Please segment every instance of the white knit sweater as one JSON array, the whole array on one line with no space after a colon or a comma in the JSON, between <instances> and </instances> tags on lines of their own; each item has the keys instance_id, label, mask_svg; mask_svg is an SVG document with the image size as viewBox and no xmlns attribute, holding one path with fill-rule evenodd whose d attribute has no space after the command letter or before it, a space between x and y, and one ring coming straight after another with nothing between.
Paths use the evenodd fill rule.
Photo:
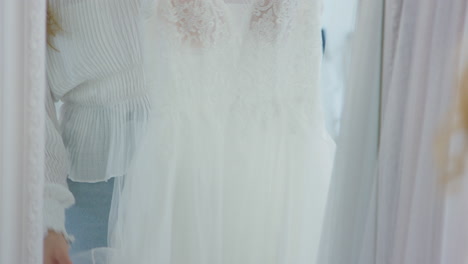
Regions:
<instances>
[{"instance_id":1,"label":"white knit sweater","mask_svg":"<svg viewBox=\"0 0 468 264\"><path fill-rule=\"evenodd\" d=\"M47 109L46 174L44 217L45 230L51 229L66 234L64 223L64 209L74 204L74 199L67 187L66 181L67 177L77 182L92 182L105 181L112 177L124 175L128 164L147 117L149 106L145 91L145 78L142 64L140 21L141 0L52 0L48 2L62 29L51 41L56 50L49 47L47 70L49 92L47 96ZM64 103L58 120L54 102L60 100Z\"/></svg>"}]
</instances>

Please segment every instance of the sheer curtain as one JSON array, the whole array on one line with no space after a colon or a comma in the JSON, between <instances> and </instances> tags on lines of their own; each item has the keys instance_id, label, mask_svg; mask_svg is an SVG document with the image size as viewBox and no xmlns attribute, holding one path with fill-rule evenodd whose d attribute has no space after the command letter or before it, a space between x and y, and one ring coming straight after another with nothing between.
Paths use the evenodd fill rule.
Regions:
<instances>
[{"instance_id":1,"label":"sheer curtain","mask_svg":"<svg viewBox=\"0 0 468 264\"><path fill-rule=\"evenodd\" d=\"M45 108L43 102L45 91L45 0L27 0L23 1L0 1L0 263L12 263L33 264L42 263L42 242L43 238L42 221L42 202L44 163L44 145L45 137L43 129Z\"/></svg>"},{"instance_id":2,"label":"sheer curtain","mask_svg":"<svg viewBox=\"0 0 468 264\"><path fill-rule=\"evenodd\" d=\"M453 99L453 89L456 85L456 77L459 70L458 51L462 40L467 12L467 2L463 0L438 1L406 0L404 1L388 1L386 7L389 26L388 35L393 37L385 39L385 52L391 54L385 57L385 77L383 83L384 94L383 99L382 128L378 178L377 263L441 263L444 193L434 159L434 143L437 132Z\"/></svg>"},{"instance_id":3,"label":"sheer curtain","mask_svg":"<svg viewBox=\"0 0 468 264\"><path fill-rule=\"evenodd\" d=\"M380 16L375 23L382 21L383 38L380 46L378 42L369 43L369 39L379 38L369 31L355 40L358 49L354 51L353 69L350 73L349 92L346 99L345 114L328 204L328 210L322 242L323 250L322 263L390 263L394 264L435 263L463 263L460 242L464 241L461 234L466 233L466 225L461 225L463 214L459 218L449 215L457 209L462 210L463 203L452 203L450 211L444 209L445 193L435 166L433 146L436 134L453 99L453 88L461 65L458 55L467 25L467 2L463 0L438 1L434 0L386 0L383 6L378 7L362 0L359 21L370 21L372 16ZM374 61L375 68L380 66L373 56L361 57L359 46L382 47L382 54L373 54L381 59L381 73L377 74L368 68L363 67L363 61ZM363 106L371 104L375 100L367 96L381 89L381 113L376 117L371 115L379 114L379 107L366 108L372 112L358 112ZM374 75L381 76L380 83L375 82L366 89L353 82L354 78L361 78L361 83ZM364 22L358 24L357 32L376 26ZM353 107L354 98L360 98L365 103ZM458 244L455 250L443 243ZM384 17L378 10L384 9ZM380 126L375 124L380 117ZM359 75L361 70L368 73ZM374 138L368 136L371 131ZM366 140L357 141L359 137Z\"/></svg>"},{"instance_id":4,"label":"sheer curtain","mask_svg":"<svg viewBox=\"0 0 468 264\"><path fill-rule=\"evenodd\" d=\"M465 165L465 171L463 176L453 179L448 183L446 191L444 214L444 226L442 244L442 263L468 263L468 254L466 250L466 245L468 245L468 179ZM468 15L465 17L464 40L461 46L459 69L458 74L465 74L468 69ZM465 138L465 143L467 143Z\"/></svg>"}]
</instances>

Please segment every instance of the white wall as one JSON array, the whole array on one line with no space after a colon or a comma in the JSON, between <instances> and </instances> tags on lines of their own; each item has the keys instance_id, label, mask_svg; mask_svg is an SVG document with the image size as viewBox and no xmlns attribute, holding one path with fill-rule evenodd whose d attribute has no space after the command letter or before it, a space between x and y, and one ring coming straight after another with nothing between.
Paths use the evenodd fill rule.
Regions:
<instances>
[{"instance_id":1,"label":"white wall","mask_svg":"<svg viewBox=\"0 0 468 264\"><path fill-rule=\"evenodd\" d=\"M344 67L349 53L347 52L349 47L350 37L354 29L355 16L356 12L357 0L324 0L323 25L327 34L327 45L323 60L322 73L322 94L327 123L327 127L331 135L335 138L338 134L343 100L343 92L346 86L345 81L345 74Z\"/></svg>"}]
</instances>

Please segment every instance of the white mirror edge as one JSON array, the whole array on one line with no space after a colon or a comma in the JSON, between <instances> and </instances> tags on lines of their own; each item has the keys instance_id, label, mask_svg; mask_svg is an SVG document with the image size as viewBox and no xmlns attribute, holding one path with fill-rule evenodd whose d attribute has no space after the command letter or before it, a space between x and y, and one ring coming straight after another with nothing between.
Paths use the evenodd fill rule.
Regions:
<instances>
[{"instance_id":1,"label":"white mirror edge","mask_svg":"<svg viewBox=\"0 0 468 264\"><path fill-rule=\"evenodd\" d=\"M12 263L33 264L42 263L42 248L43 238L42 215L44 171L44 118L45 114L44 99L46 85L45 68L45 48L46 0L26 0L22 1L2 0L0 4L0 39L0 147L0 263Z\"/></svg>"}]
</instances>

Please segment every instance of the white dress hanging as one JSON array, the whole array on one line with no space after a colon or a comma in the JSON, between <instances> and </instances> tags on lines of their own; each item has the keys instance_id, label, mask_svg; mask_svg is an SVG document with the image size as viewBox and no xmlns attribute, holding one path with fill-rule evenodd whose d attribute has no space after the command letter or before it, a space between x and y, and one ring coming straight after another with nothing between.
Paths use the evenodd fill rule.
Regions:
<instances>
[{"instance_id":1,"label":"white dress hanging","mask_svg":"<svg viewBox=\"0 0 468 264\"><path fill-rule=\"evenodd\" d=\"M261 0L257 2L227 2L216 0L160 0L151 4L145 23L147 74L152 93L152 110L147 134L127 176L117 189L113 213L115 222L111 223L110 244L114 254L109 263L206 264L313 264L316 257L332 161L334 146L325 129L319 94L319 80L321 59L320 0Z\"/></svg>"}]
</instances>

